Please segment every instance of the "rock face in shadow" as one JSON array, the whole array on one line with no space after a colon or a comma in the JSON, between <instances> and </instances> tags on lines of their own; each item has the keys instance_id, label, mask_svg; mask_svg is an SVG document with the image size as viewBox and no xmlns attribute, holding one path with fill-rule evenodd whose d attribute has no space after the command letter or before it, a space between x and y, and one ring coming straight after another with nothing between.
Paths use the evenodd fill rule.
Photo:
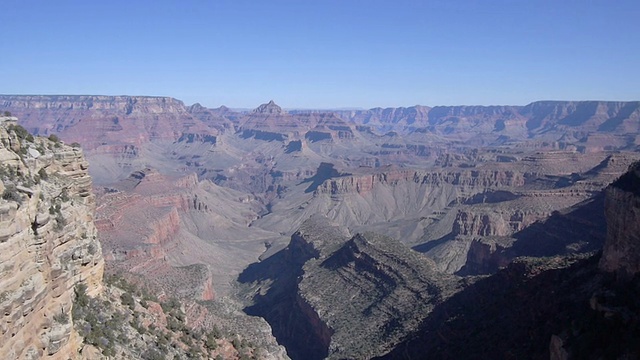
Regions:
<instances>
[{"instance_id":1,"label":"rock face in shadow","mask_svg":"<svg viewBox=\"0 0 640 360\"><path fill-rule=\"evenodd\" d=\"M598 253L549 257L524 257L518 259L494 275L483 278L465 278L468 282L464 289L437 306L421 325L421 329L381 359L416 359L420 358L451 359L523 358L532 359L636 359L640 354L640 278L635 269L638 245L637 230L638 191L640 184L637 164L605 190L605 201L593 201L588 212L606 213L607 233L603 251ZM584 241L590 241L586 233Z\"/></svg>"},{"instance_id":2,"label":"rock face in shadow","mask_svg":"<svg viewBox=\"0 0 640 360\"><path fill-rule=\"evenodd\" d=\"M640 271L640 163L635 163L629 171L612 184L607 190L605 209L608 227L606 243L604 247L600 267L603 271L616 273L621 278L630 279Z\"/></svg>"},{"instance_id":3,"label":"rock face in shadow","mask_svg":"<svg viewBox=\"0 0 640 360\"><path fill-rule=\"evenodd\" d=\"M306 262L318 258L330 249L339 247L349 239L350 234L344 229L337 227L324 218L317 216L306 221L292 237L289 246L261 262L250 265L239 277L239 282L251 286L246 296L251 298L252 304L244 310L250 315L261 316L268 321L278 342L286 347L289 356L294 359L324 359L328 354L332 332L309 305L300 298L298 286L300 278L304 272L303 267Z\"/></svg>"},{"instance_id":4,"label":"rock face in shadow","mask_svg":"<svg viewBox=\"0 0 640 360\"><path fill-rule=\"evenodd\" d=\"M600 193L594 197L562 211L555 211L547 218L534 222L507 237L474 237L470 245L465 264L456 274L463 275L492 274L509 263L513 259L521 256L538 257L564 255L575 253L588 253L601 249L605 241L606 235L606 223L602 213L604 205L604 193Z\"/></svg>"},{"instance_id":5,"label":"rock face in shadow","mask_svg":"<svg viewBox=\"0 0 640 360\"><path fill-rule=\"evenodd\" d=\"M15 118L0 117L0 190L3 194L0 204L0 307L2 320L0 324L0 353L4 359L33 358L61 359L76 358L81 345L81 339L74 329L71 315L74 286L81 282L86 283L88 294L95 295L101 291L104 263L93 220L96 198L91 192L91 179L87 172L87 164L80 150L45 139L29 135L21 128L15 126Z\"/></svg>"},{"instance_id":6,"label":"rock face in shadow","mask_svg":"<svg viewBox=\"0 0 640 360\"><path fill-rule=\"evenodd\" d=\"M436 308L423 324L419 332L382 358L389 359L423 359L426 353L432 359L548 359L550 336L558 333L572 318L581 317L589 311L588 302L591 292L588 287L597 274L596 259L566 259L557 258L549 260L524 259L513 263L496 274L473 283Z\"/></svg>"},{"instance_id":7,"label":"rock face in shadow","mask_svg":"<svg viewBox=\"0 0 640 360\"><path fill-rule=\"evenodd\" d=\"M357 234L352 237L342 229L334 227L321 217L313 217L305 222L299 231L293 235L290 244L286 249L262 262L251 266L240 276L240 282L251 285L249 295L253 297L253 305L245 309L249 314L262 316L270 323L279 342L284 345L293 359L348 358L368 358L381 354L390 349L405 336L415 330L421 321L435 306L452 293L457 285L457 277L437 273L431 261L390 238L373 234Z\"/></svg>"}]
</instances>

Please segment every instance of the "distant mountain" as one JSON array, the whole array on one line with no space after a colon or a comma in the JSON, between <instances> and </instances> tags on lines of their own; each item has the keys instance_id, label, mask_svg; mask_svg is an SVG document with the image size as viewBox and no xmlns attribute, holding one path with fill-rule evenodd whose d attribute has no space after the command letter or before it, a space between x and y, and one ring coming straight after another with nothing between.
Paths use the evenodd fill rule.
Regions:
<instances>
[{"instance_id":1,"label":"distant mountain","mask_svg":"<svg viewBox=\"0 0 640 360\"><path fill-rule=\"evenodd\" d=\"M55 133L93 148L104 142L110 143L117 140L109 137L120 131L126 132L127 136L117 135L121 142L138 143L155 139L177 139L183 131L209 132L213 129L231 129L232 124L241 125L243 129L261 127L260 131L285 133L289 130L279 130L283 122L296 125L303 131L310 131L317 123L310 120L331 113L342 120L357 126L365 126L380 132L394 131L403 134L431 134L454 140L475 139L486 143L502 139L570 143L580 148L628 149L640 145L638 133L640 129L640 102L570 101L538 101L525 106L422 106L361 110L298 110L286 112L272 100L246 113L236 112L224 107L208 109L198 104L188 107L178 100L166 97L122 96L88 96L0 95L0 110L9 111L18 116L25 127L37 134ZM247 120L257 116L275 117L267 123Z\"/></svg>"}]
</instances>

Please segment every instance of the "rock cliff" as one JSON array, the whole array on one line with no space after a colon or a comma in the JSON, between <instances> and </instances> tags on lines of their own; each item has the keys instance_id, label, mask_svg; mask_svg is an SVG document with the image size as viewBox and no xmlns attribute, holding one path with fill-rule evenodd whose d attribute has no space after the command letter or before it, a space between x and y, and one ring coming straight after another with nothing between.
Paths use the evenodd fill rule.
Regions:
<instances>
[{"instance_id":1,"label":"rock cliff","mask_svg":"<svg viewBox=\"0 0 640 360\"><path fill-rule=\"evenodd\" d=\"M516 358L565 360L570 359L634 359L638 357L638 339L640 335L640 279L637 275L638 243L638 216L640 189L639 163L635 165L603 192L602 198L585 204L562 216L574 218L574 223L556 220L538 226L567 228L565 233L557 233L558 237L589 242L600 235L589 231L571 235L581 227L590 228L583 220L593 221L590 217L606 218L607 232L603 252L545 257L520 257L492 276L481 278L470 278L464 289L436 307L421 325L421 329L382 358L391 359L404 359L421 358L426 354L435 358Z\"/></svg>"},{"instance_id":2,"label":"rock cliff","mask_svg":"<svg viewBox=\"0 0 640 360\"><path fill-rule=\"evenodd\" d=\"M630 170L613 183L606 191L605 213L608 227L606 241L599 266L603 271L616 273L623 280L628 280L640 271L640 162L631 166Z\"/></svg>"},{"instance_id":3,"label":"rock cliff","mask_svg":"<svg viewBox=\"0 0 640 360\"><path fill-rule=\"evenodd\" d=\"M453 170L425 171L390 169L392 170L369 175L340 177L323 182L315 191L319 194L327 194L336 195L348 193L356 193L360 194L370 192L377 184L386 185L395 185L402 182L410 182L435 186L453 185L463 187L462 191L474 188L478 191L486 189L504 187L517 187L525 184L524 174L510 170L503 171L494 169L490 170L473 170L457 169Z\"/></svg>"},{"instance_id":4,"label":"rock cliff","mask_svg":"<svg viewBox=\"0 0 640 360\"><path fill-rule=\"evenodd\" d=\"M54 133L59 135L64 141L81 143L86 150L97 149L104 145L112 147L116 145L132 145L138 147L152 140L163 140L174 141L180 137L182 133L206 132L211 131L208 126L192 116L181 101L167 97L131 96L74 96L70 95L50 96L7 95L0 97L0 107L8 110L19 117L23 126L34 134L46 135ZM98 151L106 152L105 148Z\"/></svg>"},{"instance_id":5,"label":"rock cliff","mask_svg":"<svg viewBox=\"0 0 640 360\"><path fill-rule=\"evenodd\" d=\"M73 326L71 315L74 286L81 282L87 285L87 292L94 296L101 291L104 262L93 221L95 198L91 191L91 180L87 172L87 164L80 150L48 139L32 136L15 124L15 118L0 118L0 189L3 193L0 207L0 305L2 320L0 324L0 353L7 359L33 359L37 358L58 359L77 358L81 341Z\"/></svg>"}]
</instances>

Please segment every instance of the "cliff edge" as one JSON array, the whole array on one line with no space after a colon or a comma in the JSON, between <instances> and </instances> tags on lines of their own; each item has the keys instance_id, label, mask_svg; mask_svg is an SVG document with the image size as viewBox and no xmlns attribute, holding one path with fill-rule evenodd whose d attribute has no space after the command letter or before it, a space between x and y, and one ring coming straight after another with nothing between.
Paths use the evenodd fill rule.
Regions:
<instances>
[{"instance_id":1,"label":"cliff edge","mask_svg":"<svg viewBox=\"0 0 640 360\"><path fill-rule=\"evenodd\" d=\"M628 172L623 175L606 189L605 212L608 227L607 238L599 265L600 269L606 272L615 273L620 280L630 279L640 271L640 161L631 166Z\"/></svg>"},{"instance_id":2,"label":"cliff edge","mask_svg":"<svg viewBox=\"0 0 640 360\"><path fill-rule=\"evenodd\" d=\"M74 328L71 316L74 288L80 282L87 284L87 294L96 295L101 292L104 263L93 220L96 197L91 192L92 183L87 171L88 165L80 149L62 144L55 136L48 138L34 137L18 124L16 117L0 117L0 221L0 305L2 320L0 324L0 353L7 359L76 359L82 340Z\"/></svg>"}]
</instances>

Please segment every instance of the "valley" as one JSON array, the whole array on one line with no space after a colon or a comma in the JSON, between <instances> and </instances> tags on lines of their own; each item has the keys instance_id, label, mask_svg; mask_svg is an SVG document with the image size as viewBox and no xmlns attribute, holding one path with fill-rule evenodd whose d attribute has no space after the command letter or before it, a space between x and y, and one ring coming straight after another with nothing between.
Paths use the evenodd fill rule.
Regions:
<instances>
[{"instance_id":1,"label":"valley","mask_svg":"<svg viewBox=\"0 0 640 360\"><path fill-rule=\"evenodd\" d=\"M523 106L423 106L361 110L284 110L272 100L249 111L188 105L174 98L135 96L0 95L0 111L10 111L32 135L57 136L65 143L81 146L93 183L90 207L95 195L95 225L107 274L119 274L148 283L160 294L174 296L195 305L192 317L203 323L215 323L249 337L269 350L267 357L300 359L327 358L418 357L421 350L436 349L454 359L464 333L459 329L478 319L462 312L434 340L433 333L452 314L479 298L498 309L502 304L488 295L498 287L513 292L505 280L523 281L537 272L558 269L558 291L568 291L565 282L576 281L566 268L583 266L590 275L600 271L591 256L605 246L600 270L612 272L623 255L607 250L607 223L613 220L611 196L630 197L606 188L640 159L640 102L542 101ZM534 343L548 351L547 331L567 340L554 323ZM532 281L540 288L548 289L549 274ZM546 314L563 305L554 303L539 312ZM524 298L517 306L531 306ZM626 272L636 274L634 264Z\"/></svg>"}]
</instances>

